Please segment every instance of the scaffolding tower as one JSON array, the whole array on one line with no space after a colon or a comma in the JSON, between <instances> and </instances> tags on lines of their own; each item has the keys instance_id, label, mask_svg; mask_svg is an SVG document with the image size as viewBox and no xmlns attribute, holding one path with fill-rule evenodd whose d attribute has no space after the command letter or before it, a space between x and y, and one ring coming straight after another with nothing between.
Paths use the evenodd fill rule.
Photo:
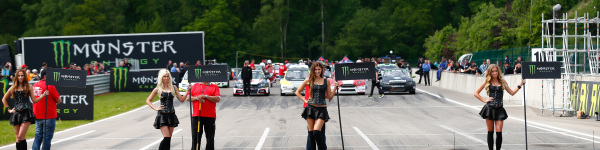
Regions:
<instances>
[{"instance_id":1,"label":"scaffolding tower","mask_svg":"<svg viewBox=\"0 0 600 150\"><path fill-rule=\"evenodd\" d=\"M600 51L597 46L600 44L599 31L600 13L596 11L596 18L590 18L590 13L585 13L580 17L576 11L574 18L568 18L568 13L562 13L562 19L557 19L553 13L553 18L548 20L544 20L544 14L542 14L542 50L548 53L546 60L558 61L557 57L562 59L561 64L562 64L561 71L562 79L548 79L542 81L542 115L544 110L548 110L552 111L553 116L556 111L562 111L561 117L569 112L573 112L571 103L571 99L579 99L579 90L576 86L577 79L576 75L598 75L600 63ZM562 83L562 97L560 101L556 102L554 98L556 94L555 90L556 80ZM590 25L596 25L595 36L590 29ZM556 33L557 26L562 29L560 33ZM574 31L569 31L569 26L574 27ZM583 32L579 29L582 25ZM559 40L555 41L557 37ZM588 71L585 70L589 67Z\"/></svg>"}]
</instances>

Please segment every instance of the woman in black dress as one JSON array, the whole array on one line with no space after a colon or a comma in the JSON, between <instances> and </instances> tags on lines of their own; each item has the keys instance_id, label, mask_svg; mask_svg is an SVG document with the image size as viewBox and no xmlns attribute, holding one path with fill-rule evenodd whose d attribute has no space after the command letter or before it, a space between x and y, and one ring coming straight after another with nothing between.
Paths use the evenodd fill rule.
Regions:
<instances>
[{"instance_id":1,"label":"woman in black dress","mask_svg":"<svg viewBox=\"0 0 600 150\"><path fill-rule=\"evenodd\" d=\"M13 83L13 84L8 90L2 99L2 102L5 107L9 106L7 101L9 97L14 100L13 108L8 108L8 112L12 114L10 118L10 125L13 125L16 138L16 150L27 150L27 144L25 138L28 129L31 124L35 124L36 118L33 112L32 102L28 99L30 99L35 103L39 102L42 98L48 95L48 91L45 91L39 98L35 98L33 91L33 86L28 83L28 79L25 75L27 70L21 69L16 71L16 78Z\"/></svg>"},{"instance_id":2,"label":"woman in black dress","mask_svg":"<svg viewBox=\"0 0 600 150\"><path fill-rule=\"evenodd\" d=\"M319 147L319 149L325 149L325 143L321 136L321 129L324 123L330 119L328 114L327 107L325 99L329 99L330 102L333 97L334 93L331 89L336 87L329 86L330 81L324 77L324 71L325 67L320 63L316 62L311 66L310 71L309 78L303 81L303 82L297 90L295 94L304 102L308 104L304 110L301 116L307 121L308 127L308 133L312 138L309 142L311 149L315 149L317 144ZM301 94L301 93L308 84L311 92L304 94L310 94L309 99L305 99Z\"/></svg>"},{"instance_id":3,"label":"woman in black dress","mask_svg":"<svg viewBox=\"0 0 600 150\"><path fill-rule=\"evenodd\" d=\"M499 150L501 149L502 139L502 133L503 123L508 117L507 113L503 107L503 94L505 89L510 95L516 94L519 89L525 84L524 80L514 89L510 89L503 77L499 67L495 64L491 64L486 71L485 76L486 77L485 82L481 84L474 94L475 97L486 104L485 104L480 112L481 117L486 120L488 132L487 136L488 148L492 150L494 145L493 134L495 127L496 133L496 149ZM484 88L489 97L488 99L485 99L479 94Z\"/></svg>"},{"instance_id":4,"label":"woman in black dress","mask_svg":"<svg viewBox=\"0 0 600 150\"><path fill-rule=\"evenodd\" d=\"M187 95L187 93L183 96L179 94L178 89L173 83L172 78L168 70L164 69L159 71L157 85L150 95L147 99L146 102L152 109L157 111L157 115L153 126L157 129L160 129L164 137L159 146L159 150L166 150L170 149L170 143L174 128L178 126L179 122L177 117L175 114L175 110L173 104L174 97L176 97L180 102L184 102ZM158 93L161 104L158 108L152 104L152 100Z\"/></svg>"}]
</instances>

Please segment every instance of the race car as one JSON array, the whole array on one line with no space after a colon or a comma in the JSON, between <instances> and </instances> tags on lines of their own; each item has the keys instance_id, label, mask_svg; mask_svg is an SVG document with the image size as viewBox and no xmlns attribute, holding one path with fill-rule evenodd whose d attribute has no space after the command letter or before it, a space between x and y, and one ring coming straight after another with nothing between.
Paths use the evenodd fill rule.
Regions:
<instances>
[{"instance_id":1,"label":"race car","mask_svg":"<svg viewBox=\"0 0 600 150\"><path fill-rule=\"evenodd\" d=\"M393 93L402 92L408 92L411 94L415 94L416 87L416 83L415 82L411 77L409 73L409 70L405 69L382 69L382 77L380 77L380 83L379 83L381 87L383 92Z\"/></svg>"},{"instance_id":2,"label":"race car","mask_svg":"<svg viewBox=\"0 0 600 150\"><path fill-rule=\"evenodd\" d=\"M253 70L252 73L252 79L250 83L250 95L263 95L267 96L270 95L270 83L269 78L266 77L263 71L259 70ZM243 81L241 77L241 72L237 77L234 83L233 90L233 95L235 96L244 95L243 82Z\"/></svg>"},{"instance_id":3,"label":"race car","mask_svg":"<svg viewBox=\"0 0 600 150\"><path fill-rule=\"evenodd\" d=\"M280 91L281 91L280 95L283 96L287 94L294 94L299 87L306 78L308 78L309 74L308 67L306 66L290 66L290 68L286 71L285 75L280 81Z\"/></svg>"}]
</instances>

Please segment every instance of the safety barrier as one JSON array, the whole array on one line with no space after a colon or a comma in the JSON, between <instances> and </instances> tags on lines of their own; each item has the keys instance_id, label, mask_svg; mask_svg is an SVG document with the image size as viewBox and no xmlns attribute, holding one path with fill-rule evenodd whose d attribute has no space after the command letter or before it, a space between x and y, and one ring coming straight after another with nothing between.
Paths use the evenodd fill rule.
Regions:
<instances>
[{"instance_id":1,"label":"safety barrier","mask_svg":"<svg viewBox=\"0 0 600 150\"><path fill-rule=\"evenodd\" d=\"M103 93L107 93L109 92L110 84L110 74L103 74L99 75L93 75L87 76L87 78L86 85L90 85L94 86L94 95L103 94Z\"/></svg>"}]
</instances>

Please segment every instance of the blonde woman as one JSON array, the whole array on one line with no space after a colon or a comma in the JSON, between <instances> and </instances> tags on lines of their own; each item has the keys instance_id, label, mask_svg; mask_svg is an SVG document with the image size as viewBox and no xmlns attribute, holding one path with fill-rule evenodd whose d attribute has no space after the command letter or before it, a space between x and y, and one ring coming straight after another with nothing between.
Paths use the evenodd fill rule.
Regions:
<instances>
[{"instance_id":1,"label":"blonde woman","mask_svg":"<svg viewBox=\"0 0 600 150\"><path fill-rule=\"evenodd\" d=\"M173 101L175 96L180 102L184 102L187 94L183 96L179 94L176 86L172 84L172 78L168 70L164 69L159 71L157 85L150 95L147 99L146 102L152 109L157 111L157 115L153 126L157 129L160 129L164 137L159 146L159 150L166 150L170 149L170 143L174 128L178 126L179 122L174 110ZM152 104L152 100L158 93L161 103L160 107L156 107Z\"/></svg>"},{"instance_id":2,"label":"blonde woman","mask_svg":"<svg viewBox=\"0 0 600 150\"><path fill-rule=\"evenodd\" d=\"M496 149L499 150L501 149L502 141L502 132L503 124L504 120L508 118L508 116L503 106L503 94L505 89L510 95L516 94L519 89L525 84L524 80L514 89L510 89L507 83L504 79L499 67L495 64L491 64L486 71L485 76L486 77L485 82L483 82L475 92L474 96L482 102L486 103L480 112L481 117L486 120L488 132L487 136L488 148L492 150L494 145L493 136L494 128L496 131ZM489 98L485 99L479 94L484 88Z\"/></svg>"},{"instance_id":3,"label":"blonde woman","mask_svg":"<svg viewBox=\"0 0 600 150\"><path fill-rule=\"evenodd\" d=\"M35 124L36 118L33 112L33 105L29 99L30 99L35 103L39 102L42 98L48 95L48 91L45 91L42 95L37 98L35 98L33 86L29 84L26 75L26 69L20 69L16 71L16 77L12 86L8 90L2 99L2 102L5 107L9 107L7 100L9 97L14 100L14 108L8 108L8 112L12 114L10 118L10 123L14 128L16 139L16 150L24 150L28 149L25 137L28 129L31 124Z\"/></svg>"}]
</instances>

